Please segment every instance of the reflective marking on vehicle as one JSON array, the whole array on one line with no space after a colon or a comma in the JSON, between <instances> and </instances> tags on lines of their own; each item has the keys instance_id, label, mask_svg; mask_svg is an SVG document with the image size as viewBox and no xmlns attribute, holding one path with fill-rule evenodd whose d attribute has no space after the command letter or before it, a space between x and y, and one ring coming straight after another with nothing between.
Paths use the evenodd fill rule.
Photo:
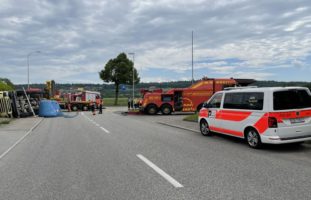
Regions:
<instances>
[{"instance_id":1,"label":"reflective marking on vehicle","mask_svg":"<svg viewBox=\"0 0 311 200\"><path fill-rule=\"evenodd\" d=\"M242 132L237 131L233 130L226 129L213 126L210 126L210 130L213 131L227 134L236 136L240 137L244 137L244 133Z\"/></svg>"},{"instance_id":2,"label":"reflective marking on vehicle","mask_svg":"<svg viewBox=\"0 0 311 200\"><path fill-rule=\"evenodd\" d=\"M238 111L222 110L221 110L216 113L216 119L226 120L231 121L242 121L249 117L252 113L253 112Z\"/></svg>"}]
</instances>

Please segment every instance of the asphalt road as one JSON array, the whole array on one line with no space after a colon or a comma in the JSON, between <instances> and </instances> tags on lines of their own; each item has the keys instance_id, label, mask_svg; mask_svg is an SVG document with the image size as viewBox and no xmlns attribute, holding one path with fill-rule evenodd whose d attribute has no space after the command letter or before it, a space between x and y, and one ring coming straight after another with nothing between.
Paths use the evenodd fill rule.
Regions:
<instances>
[{"instance_id":1,"label":"asphalt road","mask_svg":"<svg viewBox=\"0 0 311 200\"><path fill-rule=\"evenodd\" d=\"M160 125L142 116L123 116L106 109L103 115L93 116L89 113L67 113L62 117L45 119L18 144L4 156L0 158L0 199L101 199L149 199L278 199L283 200L288 199L311 200L311 146L307 144L300 147L294 146L268 147L263 150L252 150L240 140L219 136L205 137L193 132Z\"/></svg>"}]
</instances>

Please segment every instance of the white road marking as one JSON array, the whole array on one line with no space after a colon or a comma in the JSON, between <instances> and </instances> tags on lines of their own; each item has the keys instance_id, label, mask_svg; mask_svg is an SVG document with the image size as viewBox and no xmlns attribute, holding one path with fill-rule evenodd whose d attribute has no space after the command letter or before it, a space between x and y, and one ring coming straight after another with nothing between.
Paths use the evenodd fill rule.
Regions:
<instances>
[{"instance_id":1,"label":"white road marking","mask_svg":"<svg viewBox=\"0 0 311 200\"><path fill-rule=\"evenodd\" d=\"M101 129L107 133L110 133L108 130L103 127L100 127Z\"/></svg>"},{"instance_id":2,"label":"white road marking","mask_svg":"<svg viewBox=\"0 0 311 200\"><path fill-rule=\"evenodd\" d=\"M165 172L161 169L158 167L153 163L142 155L140 154L135 155L144 162L150 167L164 178L175 187L177 188L181 188L184 186L181 184Z\"/></svg>"},{"instance_id":3,"label":"white road marking","mask_svg":"<svg viewBox=\"0 0 311 200\"><path fill-rule=\"evenodd\" d=\"M107 133L110 133L108 130L101 126L91 119L85 115L83 116L96 126L100 128L102 130Z\"/></svg>"},{"instance_id":4,"label":"white road marking","mask_svg":"<svg viewBox=\"0 0 311 200\"><path fill-rule=\"evenodd\" d=\"M31 128L30 129L28 132L17 141L8 149L3 153L0 155L0 160L4 157L16 146L27 136L33 131L33 129L37 127L41 122L44 118L43 118L38 122Z\"/></svg>"}]
</instances>

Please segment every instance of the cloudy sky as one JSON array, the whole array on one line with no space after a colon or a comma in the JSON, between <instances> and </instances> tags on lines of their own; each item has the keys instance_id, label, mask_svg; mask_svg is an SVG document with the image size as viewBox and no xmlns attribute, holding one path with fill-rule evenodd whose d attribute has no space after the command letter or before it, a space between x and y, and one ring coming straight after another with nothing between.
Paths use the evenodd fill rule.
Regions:
<instances>
[{"instance_id":1,"label":"cloudy sky","mask_svg":"<svg viewBox=\"0 0 311 200\"><path fill-rule=\"evenodd\" d=\"M191 80L191 32L194 31L194 76L197 80L204 76L213 77L228 77L251 78L267 80L304 81L311 81L311 0L303 0L192 0L85 0L0 0L0 77L7 77L15 83L27 83L27 55L31 53L30 57L30 83L38 83L53 79L57 82L67 83L80 82L102 83L97 74L105 65L108 60L115 57L121 52L135 52L135 66L139 72L143 82L157 81ZM32 53L40 50L42 53Z\"/></svg>"}]
</instances>

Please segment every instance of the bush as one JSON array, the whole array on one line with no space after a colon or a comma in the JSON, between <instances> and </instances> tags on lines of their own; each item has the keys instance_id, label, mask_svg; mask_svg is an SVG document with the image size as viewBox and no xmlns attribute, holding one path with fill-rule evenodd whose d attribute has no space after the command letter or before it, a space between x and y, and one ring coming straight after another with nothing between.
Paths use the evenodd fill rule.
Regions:
<instances>
[{"instance_id":1,"label":"bush","mask_svg":"<svg viewBox=\"0 0 311 200\"><path fill-rule=\"evenodd\" d=\"M0 78L0 91L9 91L14 90L14 86L10 80L5 78Z\"/></svg>"}]
</instances>

